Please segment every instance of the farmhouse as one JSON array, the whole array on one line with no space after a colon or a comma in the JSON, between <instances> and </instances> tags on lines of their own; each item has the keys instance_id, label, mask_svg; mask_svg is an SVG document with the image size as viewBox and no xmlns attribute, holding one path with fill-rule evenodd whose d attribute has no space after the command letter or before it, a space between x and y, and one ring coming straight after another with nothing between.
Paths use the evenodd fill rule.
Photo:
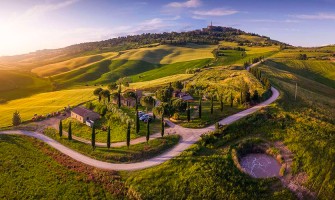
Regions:
<instances>
[{"instance_id":1,"label":"farmhouse","mask_svg":"<svg viewBox=\"0 0 335 200\"><path fill-rule=\"evenodd\" d=\"M94 121L100 118L100 116L99 114L95 112L85 108L81 106L74 108L71 112L71 117L78 120L79 121L83 123L84 123L89 120Z\"/></svg>"},{"instance_id":2,"label":"farmhouse","mask_svg":"<svg viewBox=\"0 0 335 200\"><path fill-rule=\"evenodd\" d=\"M182 92L179 90L175 90L174 92L173 90L172 96L178 98L180 98L185 101L190 102L194 100L192 96L190 94Z\"/></svg>"},{"instance_id":3,"label":"farmhouse","mask_svg":"<svg viewBox=\"0 0 335 200\"><path fill-rule=\"evenodd\" d=\"M124 106L131 107L135 107L136 104L136 100L133 98L129 97L125 97L125 94L129 92L133 92L136 93L138 101L143 95L142 92L142 90L137 90L127 89L126 92L125 90L121 96L121 105ZM114 97L112 101L115 104L117 104L117 97Z\"/></svg>"}]
</instances>

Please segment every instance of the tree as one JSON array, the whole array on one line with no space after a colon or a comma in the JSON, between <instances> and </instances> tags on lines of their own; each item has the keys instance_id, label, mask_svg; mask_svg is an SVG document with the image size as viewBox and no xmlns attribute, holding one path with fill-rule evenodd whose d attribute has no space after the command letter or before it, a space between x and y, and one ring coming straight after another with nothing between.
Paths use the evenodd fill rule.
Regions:
<instances>
[{"instance_id":1,"label":"tree","mask_svg":"<svg viewBox=\"0 0 335 200\"><path fill-rule=\"evenodd\" d=\"M62 137L63 133L62 120L60 120L59 125L59 136Z\"/></svg>"},{"instance_id":2,"label":"tree","mask_svg":"<svg viewBox=\"0 0 335 200\"><path fill-rule=\"evenodd\" d=\"M259 95L257 90L255 90L252 97L252 100L257 103L259 102Z\"/></svg>"},{"instance_id":3,"label":"tree","mask_svg":"<svg viewBox=\"0 0 335 200\"><path fill-rule=\"evenodd\" d=\"M148 143L150 136L150 123L148 119L147 124L147 128L146 139L147 143Z\"/></svg>"},{"instance_id":4,"label":"tree","mask_svg":"<svg viewBox=\"0 0 335 200\"><path fill-rule=\"evenodd\" d=\"M13 126L17 126L21 124L21 117L19 112L17 111L16 110L13 114L12 122Z\"/></svg>"},{"instance_id":5,"label":"tree","mask_svg":"<svg viewBox=\"0 0 335 200\"><path fill-rule=\"evenodd\" d=\"M182 90L183 89L183 85L181 81L175 81L177 82L173 82L172 85L173 89L178 90Z\"/></svg>"},{"instance_id":6,"label":"tree","mask_svg":"<svg viewBox=\"0 0 335 200\"><path fill-rule=\"evenodd\" d=\"M136 108L136 133L139 133L140 129L140 125L138 111Z\"/></svg>"},{"instance_id":7,"label":"tree","mask_svg":"<svg viewBox=\"0 0 335 200\"><path fill-rule=\"evenodd\" d=\"M202 98L200 98L199 101L199 117L201 120L202 114Z\"/></svg>"},{"instance_id":8,"label":"tree","mask_svg":"<svg viewBox=\"0 0 335 200\"><path fill-rule=\"evenodd\" d=\"M189 103L187 103L187 121L190 122L191 118L190 114L190 110Z\"/></svg>"},{"instance_id":9,"label":"tree","mask_svg":"<svg viewBox=\"0 0 335 200\"><path fill-rule=\"evenodd\" d=\"M156 95L157 99L158 99L163 102L167 102L171 99L172 95L172 93L171 88L162 88L156 91Z\"/></svg>"},{"instance_id":10,"label":"tree","mask_svg":"<svg viewBox=\"0 0 335 200\"><path fill-rule=\"evenodd\" d=\"M115 90L119 87L118 86L115 82L110 83L108 86L107 86L109 90Z\"/></svg>"},{"instance_id":11,"label":"tree","mask_svg":"<svg viewBox=\"0 0 335 200\"><path fill-rule=\"evenodd\" d=\"M107 135L107 148L110 149L111 145L111 137L110 126L108 126Z\"/></svg>"},{"instance_id":12,"label":"tree","mask_svg":"<svg viewBox=\"0 0 335 200\"><path fill-rule=\"evenodd\" d=\"M70 126L72 126L71 122L69 122L68 133L68 140L72 140L72 127Z\"/></svg>"},{"instance_id":13,"label":"tree","mask_svg":"<svg viewBox=\"0 0 335 200\"><path fill-rule=\"evenodd\" d=\"M128 122L127 129L127 146L129 150L130 142L130 122Z\"/></svg>"},{"instance_id":14,"label":"tree","mask_svg":"<svg viewBox=\"0 0 335 200\"><path fill-rule=\"evenodd\" d=\"M164 130L165 132L164 128L165 130L164 117L164 113L162 113L161 118L161 135L163 138L164 135Z\"/></svg>"},{"instance_id":15,"label":"tree","mask_svg":"<svg viewBox=\"0 0 335 200\"><path fill-rule=\"evenodd\" d=\"M99 99L99 103L101 100L101 92L104 90L101 88L96 88L93 92L93 93L96 97L97 95Z\"/></svg>"},{"instance_id":16,"label":"tree","mask_svg":"<svg viewBox=\"0 0 335 200\"><path fill-rule=\"evenodd\" d=\"M213 113L214 101L213 103L214 99L213 94L211 97L211 108L210 113L213 114Z\"/></svg>"},{"instance_id":17,"label":"tree","mask_svg":"<svg viewBox=\"0 0 335 200\"><path fill-rule=\"evenodd\" d=\"M92 136L91 141L93 150L95 150L96 146L95 143L95 135L96 137L95 132L95 126L93 123L92 130Z\"/></svg>"},{"instance_id":18,"label":"tree","mask_svg":"<svg viewBox=\"0 0 335 200\"><path fill-rule=\"evenodd\" d=\"M183 100L179 98L176 98L172 99L172 106L175 111L180 112L185 112L185 111L188 107L187 108L187 103Z\"/></svg>"},{"instance_id":19,"label":"tree","mask_svg":"<svg viewBox=\"0 0 335 200\"><path fill-rule=\"evenodd\" d=\"M230 99L230 106L233 107L233 96L231 92Z\"/></svg>"},{"instance_id":20,"label":"tree","mask_svg":"<svg viewBox=\"0 0 335 200\"><path fill-rule=\"evenodd\" d=\"M122 107L121 106L121 83L118 90L117 98L118 96L118 102L117 100L118 108Z\"/></svg>"},{"instance_id":21,"label":"tree","mask_svg":"<svg viewBox=\"0 0 335 200\"><path fill-rule=\"evenodd\" d=\"M155 101L153 97L151 96L143 96L140 100L140 102L142 106L146 107L146 111L148 112L148 109L153 107Z\"/></svg>"},{"instance_id":22,"label":"tree","mask_svg":"<svg viewBox=\"0 0 335 200\"><path fill-rule=\"evenodd\" d=\"M100 93L100 94L104 99L105 101L107 98L109 104L110 100L110 96L111 94L109 90L102 90Z\"/></svg>"},{"instance_id":23,"label":"tree","mask_svg":"<svg viewBox=\"0 0 335 200\"><path fill-rule=\"evenodd\" d=\"M221 93L220 98L220 111L223 112L223 106L224 108L223 100L223 96Z\"/></svg>"}]
</instances>

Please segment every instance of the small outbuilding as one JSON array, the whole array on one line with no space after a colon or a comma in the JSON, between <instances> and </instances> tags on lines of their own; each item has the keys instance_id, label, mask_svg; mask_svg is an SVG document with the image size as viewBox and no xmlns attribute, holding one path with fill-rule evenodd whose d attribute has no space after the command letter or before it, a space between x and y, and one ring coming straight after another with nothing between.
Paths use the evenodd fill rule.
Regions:
<instances>
[{"instance_id":1,"label":"small outbuilding","mask_svg":"<svg viewBox=\"0 0 335 200\"><path fill-rule=\"evenodd\" d=\"M71 117L75 119L76 119L82 123L86 123L86 121L93 121L93 122L101 117L100 114L97 113L84 107L80 106L79 106L75 108L71 111Z\"/></svg>"}]
</instances>

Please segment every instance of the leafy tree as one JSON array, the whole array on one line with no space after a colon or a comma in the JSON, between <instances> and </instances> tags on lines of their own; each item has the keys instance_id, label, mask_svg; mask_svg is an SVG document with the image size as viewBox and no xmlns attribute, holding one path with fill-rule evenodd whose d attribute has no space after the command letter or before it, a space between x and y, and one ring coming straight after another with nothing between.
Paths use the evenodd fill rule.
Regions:
<instances>
[{"instance_id":1,"label":"leafy tree","mask_svg":"<svg viewBox=\"0 0 335 200\"><path fill-rule=\"evenodd\" d=\"M127 129L127 146L129 149L130 143L130 122L128 122Z\"/></svg>"},{"instance_id":2,"label":"leafy tree","mask_svg":"<svg viewBox=\"0 0 335 200\"><path fill-rule=\"evenodd\" d=\"M91 141L93 150L95 150L96 146L95 141L95 135L96 137L95 132L95 126L93 123L92 130L92 136Z\"/></svg>"},{"instance_id":3,"label":"leafy tree","mask_svg":"<svg viewBox=\"0 0 335 200\"><path fill-rule=\"evenodd\" d=\"M72 124L73 123L69 122L68 131L68 140L72 140Z\"/></svg>"},{"instance_id":4,"label":"leafy tree","mask_svg":"<svg viewBox=\"0 0 335 200\"><path fill-rule=\"evenodd\" d=\"M109 90L115 90L119 87L118 86L114 81L113 83L111 83L107 86Z\"/></svg>"},{"instance_id":5,"label":"leafy tree","mask_svg":"<svg viewBox=\"0 0 335 200\"><path fill-rule=\"evenodd\" d=\"M110 96L111 94L109 90L102 90L100 93L100 94L104 99L105 101L107 98L108 104L110 101Z\"/></svg>"},{"instance_id":6,"label":"leafy tree","mask_svg":"<svg viewBox=\"0 0 335 200\"><path fill-rule=\"evenodd\" d=\"M172 92L170 88L162 88L156 91L156 95L157 99L158 99L163 102L167 102L171 99L172 95Z\"/></svg>"},{"instance_id":7,"label":"leafy tree","mask_svg":"<svg viewBox=\"0 0 335 200\"><path fill-rule=\"evenodd\" d=\"M190 112L190 108L188 102L187 105L187 120L189 123L191 119Z\"/></svg>"},{"instance_id":8,"label":"leafy tree","mask_svg":"<svg viewBox=\"0 0 335 200\"><path fill-rule=\"evenodd\" d=\"M59 126L59 136L62 137L63 133L62 119L61 121L60 119Z\"/></svg>"},{"instance_id":9,"label":"leafy tree","mask_svg":"<svg viewBox=\"0 0 335 200\"><path fill-rule=\"evenodd\" d=\"M107 135L107 148L110 149L111 145L111 133L110 126L108 126Z\"/></svg>"},{"instance_id":10,"label":"leafy tree","mask_svg":"<svg viewBox=\"0 0 335 200\"><path fill-rule=\"evenodd\" d=\"M140 102L142 106L146 107L147 113L148 111L148 109L153 107L155 101L153 97L151 96L143 96L140 100Z\"/></svg>"},{"instance_id":11,"label":"leafy tree","mask_svg":"<svg viewBox=\"0 0 335 200\"><path fill-rule=\"evenodd\" d=\"M173 99L172 100L172 106L175 111L180 112L185 112L185 111L187 108L187 103L183 100L179 98L175 98Z\"/></svg>"},{"instance_id":12,"label":"leafy tree","mask_svg":"<svg viewBox=\"0 0 335 200\"><path fill-rule=\"evenodd\" d=\"M201 120L202 114L202 98L200 98L199 101L199 117Z\"/></svg>"},{"instance_id":13,"label":"leafy tree","mask_svg":"<svg viewBox=\"0 0 335 200\"><path fill-rule=\"evenodd\" d=\"M13 114L12 122L13 126L17 126L21 124L21 117L19 112L17 111L16 110Z\"/></svg>"},{"instance_id":14,"label":"leafy tree","mask_svg":"<svg viewBox=\"0 0 335 200\"><path fill-rule=\"evenodd\" d=\"M96 97L97 95L99 99L99 103L101 100L101 92L104 90L101 88L96 88L93 92L93 93Z\"/></svg>"},{"instance_id":15,"label":"leafy tree","mask_svg":"<svg viewBox=\"0 0 335 200\"><path fill-rule=\"evenodd\" d=\"M173 89L178 90L182 90L183 88L183 83L180 81L175 81L177 82L173 82L172 85Z\"/></svg>"},{"instance_id":16,"label":"leafy tree","mask_svg":"<svg viewBox=\"0 0 335 200\"><path fill-rule=\"evenodd\" d=\"M136 133L139 133L140 129L140 125L138 111L136 108L136 120L135 118L136 122Z\"/></svg>"},{"instance_id":17,"label":"leafy tree","mask_svg":"<svg viewBox=\"0 0 335 200\"><path fill-rule=\"evenodd\" d=\"M148 119L147 124L147 128L146 139L147 143L148 143L150 136L150 123Z\"/></svg>"}]
</instances>

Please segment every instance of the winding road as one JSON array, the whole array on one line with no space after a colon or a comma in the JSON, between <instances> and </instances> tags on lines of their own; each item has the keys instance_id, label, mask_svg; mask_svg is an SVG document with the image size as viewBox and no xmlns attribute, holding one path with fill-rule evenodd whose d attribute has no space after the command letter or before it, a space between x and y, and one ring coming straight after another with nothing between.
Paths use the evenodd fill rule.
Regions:
<instances>
[{"instance_id":1,"label":"winding road","mask_svg":"<svg viewBox=\"0 0 335 200\"><path fill-rule=\"evenodd\" d=\"M144 169L158 165L177 156L182 152L188 148L199 140L201 135L210 131L214 131L214 125L205 128L199 129L195 129L185 128L175 124L169 121L167 121L168 124L174 132L178 133L181 137L180 142L172 148L164 153L155 157L141 162L122 164L118 164L105 162L94 159L79 153L42 134L37 132L24 131L22 130L6 131L0 132L0 134L15 135L24 135L36 138L44 142L66 155L78 161L91 166L102 169L106 170L110 170L127 171ZM228 125L261 109L267 106L276 100L279 96L278 90L273 87L271 89L272 95L269 99L255 106L230 116L219 121L219 123L224 125Z\"/></svg>"}]
</instances>

